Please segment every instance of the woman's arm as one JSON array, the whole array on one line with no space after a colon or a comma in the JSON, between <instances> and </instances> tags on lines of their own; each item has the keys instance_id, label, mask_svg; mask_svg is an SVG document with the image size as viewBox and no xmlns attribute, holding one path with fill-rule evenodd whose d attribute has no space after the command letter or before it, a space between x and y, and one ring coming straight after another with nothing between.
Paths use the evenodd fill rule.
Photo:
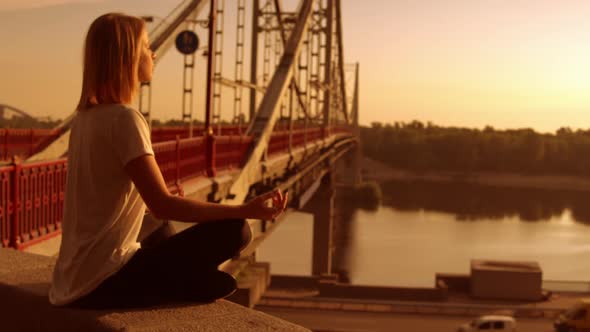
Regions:
<instances>
[{"instance_id":1,"label":"woman's arm","mask_svg":"<svg viewBox=\"0 0 590 332\"><path fill-rule=\"evenodd\" d=\"M203 222L230 219L237 219L250 218L268 220L275 218L284 210L287 202L287 194L283 197L278 190L257 197L245 204L234 206L198 201L171 195L168 190L160 170L153 155L143 155L127 163L124 169L132 180L149 209L157 218L188 222ZM273 207L269 207L265 204L268 199L273 199Z\"/></svg>"}]
</instances>

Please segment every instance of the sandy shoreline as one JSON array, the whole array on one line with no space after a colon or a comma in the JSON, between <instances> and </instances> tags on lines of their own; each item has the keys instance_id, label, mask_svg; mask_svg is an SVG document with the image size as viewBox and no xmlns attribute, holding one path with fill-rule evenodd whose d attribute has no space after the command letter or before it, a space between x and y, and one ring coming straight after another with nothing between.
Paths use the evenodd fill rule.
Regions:
<instances>
[{"instance_id":1,"label":"sandy shoreline","mask_svg":"<svg viewBox=\"0 0 590 332\"><path fill-rule=\"evenodd\" d=\"M590 191L590 178L575 176L543 175L524 175L512 173L502 173L484 172L467 174L465 173L441 172L432 172L416 173L390 167L382 163L363 156L362 165L364 180L383 182L391 180L423 181L440 182L454 182L458 181L477 184L503 187L526 188L560 190L567 190Z\"/></svg>"}]
</instances>

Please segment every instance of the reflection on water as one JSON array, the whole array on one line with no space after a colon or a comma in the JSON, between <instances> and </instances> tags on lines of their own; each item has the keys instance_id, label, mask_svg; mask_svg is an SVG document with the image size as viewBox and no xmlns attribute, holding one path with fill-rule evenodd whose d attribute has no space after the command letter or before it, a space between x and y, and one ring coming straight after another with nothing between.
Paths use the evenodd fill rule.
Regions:
<instances>
[{"instance_id":1,"label":"reflection on water","mask_svg":"<svg viewBox=\"0 0 590 332\"><path fill-rule=\"evenodd\" d=\"M590 208L584 203L587 193L580 192L499 188L460 184L391 182L383 186L384 204L375 212L348 209L348 204L338 203L340 223L335 232L336 251L334 257L334 269L346 273L353 284L415 286L430 287L434 285L434 274L438 272L468 273L470 259L534 260L539 262L544 272L543 279L590 281L590 253ZM258 259L272 262L272 273L293 273L293 267L307 267L295 274L309 274L311 262L312 215L299 214L290 217L260 249ZM288 266L291 271L284 271L282 267ZM303 243L310 247L302 248Z\"/></svg>"}]
</instances>

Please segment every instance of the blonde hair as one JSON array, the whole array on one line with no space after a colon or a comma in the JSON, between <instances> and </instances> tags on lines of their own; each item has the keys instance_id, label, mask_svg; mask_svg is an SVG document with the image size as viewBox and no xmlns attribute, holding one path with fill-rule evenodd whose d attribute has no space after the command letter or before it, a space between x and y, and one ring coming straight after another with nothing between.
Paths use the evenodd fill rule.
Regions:
<instances>
[{"instance_id":1,"label":"blonde hair","mask_svg":"<svg viewBox=\"0 0 590 332\"><path fill-rule=\"evenodd\" d=\"M145 22L139 18L117 13L108 13L97 18L91 25L87 34L84 49L83 81L81 94L77 110L84 110L99 104L130 103L138 87L139 82L138 73L139 62L141 53L141 37L145 27Z\"/></svg>"}]
</instances>

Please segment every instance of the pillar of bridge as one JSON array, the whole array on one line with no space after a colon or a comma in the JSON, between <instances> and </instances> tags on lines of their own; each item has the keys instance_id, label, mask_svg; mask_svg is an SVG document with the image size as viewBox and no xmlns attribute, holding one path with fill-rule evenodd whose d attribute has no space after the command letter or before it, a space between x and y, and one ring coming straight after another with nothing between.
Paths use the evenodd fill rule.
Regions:
<instances>
[{"instance_id":1,"label":"pillar of bridge","mask_svg":"<svg viewBox=\"0 0 590 332\"><path fill-rule=\"evenodd\" d=\"M311 199L304 207L304 211L313 214L313 222L312 275L317 276L331 274L332 270L333 243L334 211L334 172L329 172L321 179L319 187Z\"/></svg>"},{"instance_id":2,"label":"pillar of bridge","mask_svg":"<svg viewBox=\"0 0 590 332\"><path fill-rule=\"evenodd\" d=\"M338 186L341 187L354 187L360 185L362 182L362 173L361 171L362 155L360 151L360 147L357 145L343 156L343 157L336 161L335 167L336 173L335 179Z\"/></svg>"}]
</instances>

